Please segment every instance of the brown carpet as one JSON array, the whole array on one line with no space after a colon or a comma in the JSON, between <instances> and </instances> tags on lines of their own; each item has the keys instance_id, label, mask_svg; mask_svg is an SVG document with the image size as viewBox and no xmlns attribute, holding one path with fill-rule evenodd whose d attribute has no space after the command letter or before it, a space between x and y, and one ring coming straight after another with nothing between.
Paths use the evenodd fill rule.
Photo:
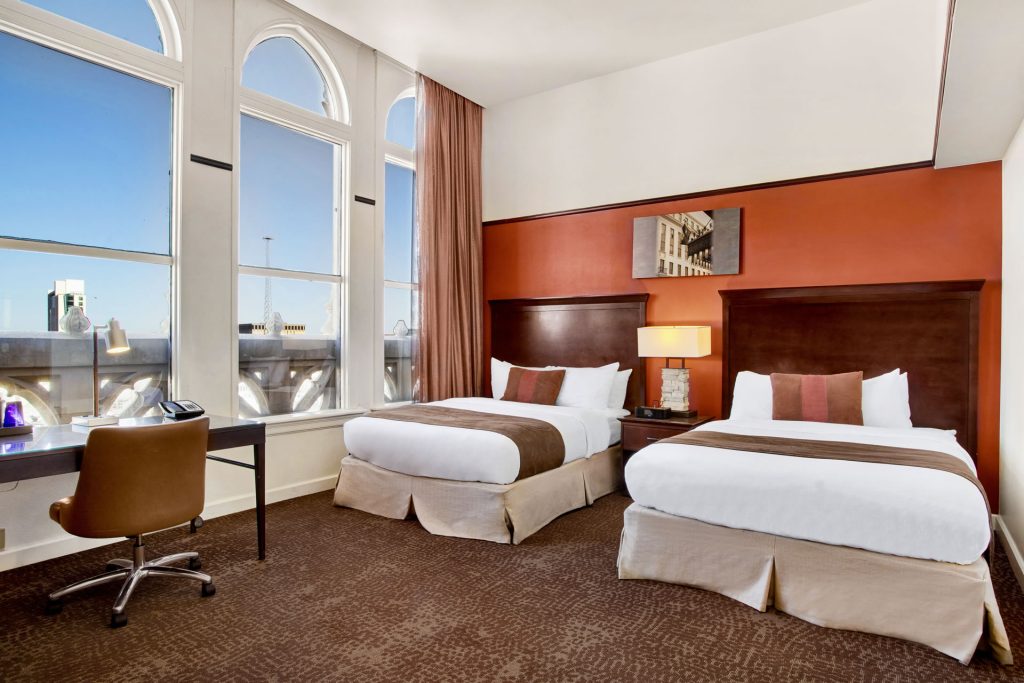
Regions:
<instances>
[{"instance_id":1,"label":"brown carpet","mask_svg":"<svg viewBox=\"0 0 1024 683\"><path fill-rule=\"evenodd\" d=\"M968 668L925 647L894 639L820 628L779 613L761 613L719 595L669 584L616 580L615 563L622 513L629 500L619 495L607 496L593 507L565 515L519 546L434 537L413 522L392 521L333 506L326 492L273 505L268 512L269 560L256 562L252 512L211 520L195 537L180 529L152 536L148 548L163 553L199 549L219 591L206 600L192 583L148 578L128 606L129 625L114 631L106 626L117 587L108 585L67 600L63 613L52 618L42 614L45 592L98 571L109 557L129 555L127 543L0 573L0 680L144 680L559 681L582 680L878 681L1021 680L1024 664L1004 669L980 654ZM994 565L997 595L1017 656L1024 663L1024 598L1001 552Z\"/></svg>"}]
</instances>

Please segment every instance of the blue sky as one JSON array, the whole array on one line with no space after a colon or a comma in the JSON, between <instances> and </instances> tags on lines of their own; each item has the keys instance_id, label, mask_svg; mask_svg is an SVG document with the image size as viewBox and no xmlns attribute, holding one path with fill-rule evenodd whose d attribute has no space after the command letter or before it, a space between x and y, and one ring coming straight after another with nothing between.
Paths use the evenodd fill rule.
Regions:
<instances>
[{"instance_id":1,"label":"blue sky","mask_svg":"<svg viewBox=\"0 0 1024 683\"><path fill-rule=\"evenodd\" d=\"M114 71L0 32L0 91L4 99L0 120L0 235L169 254L171 195L171 91L166 87ZM241 116L239 257L243 264L264 265L264 236L272 236L271 266L288 269L333 273L333 144L247 116ZM169 322L170 271L167 267L88 258L0 250L0 330L37 331L46 330L46 295L56 279L85 279L89 317L97 321L116 315L129 332L159 333ZM322 80L311 60L292 40L272 39L255 48L243 76L245 84L316 111L322 98ZM145 2L54 0L33 0L35 4L159 51L155 22ZM412 259L411 230L414 183L411 172L389 167L385 192L387 197L385 269L388 277L408 281ZM289 323L304 323L311 334L320 334L327 317L325 306L335 298L330 284L274 279L273 304ZM239 321L256 322L263 320L263 278L243 277L239 284ZM412 99L398 102L387 122L388 138L409 146L413 144L415 107ZM387 293L385 330L398 318L408 319L408 294Z\"/></svg>"},{"instance_id":2,"label":"blue sky","mask_svg":"<svg viewBox=\"0 0 1024 683\"><path fill-rule=\"evenodd\" d=\"M159 27L146 0L23 0L27 3L55 13L158 52L164 52Z\"/></svg>"}]
</instances>

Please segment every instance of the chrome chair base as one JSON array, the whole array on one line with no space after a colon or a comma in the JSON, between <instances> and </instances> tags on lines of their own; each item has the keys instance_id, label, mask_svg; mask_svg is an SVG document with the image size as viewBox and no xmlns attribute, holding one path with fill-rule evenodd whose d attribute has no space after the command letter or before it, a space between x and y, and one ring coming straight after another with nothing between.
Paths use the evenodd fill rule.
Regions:
<instances>
[{"instance_id":1,"label":"chrome chair base","mask_svg":"<svg viewBox=\"0 0 1024 683\"><path fill-rule=\"evenodd\" d=\"M111 620L111 627L119 627L127 624L125 609L128 601L141 580L148 576L162 576L195 580L201 582L201 596L206 597L214 595L216 591L211 575L195 570L200 567L198 552L185 552L164 556L147 562L145 558L145 547L142 541L142 536L134 537L133 559L115 559L108 562L106 572L77 582L49 594L46 611L50 614L60 613L62 606L62 598L70 594L96 586L118 581L124 582L112 609ZM189 560L189 569L170 565L181 560Z\"/></svg>"}]
</instances>

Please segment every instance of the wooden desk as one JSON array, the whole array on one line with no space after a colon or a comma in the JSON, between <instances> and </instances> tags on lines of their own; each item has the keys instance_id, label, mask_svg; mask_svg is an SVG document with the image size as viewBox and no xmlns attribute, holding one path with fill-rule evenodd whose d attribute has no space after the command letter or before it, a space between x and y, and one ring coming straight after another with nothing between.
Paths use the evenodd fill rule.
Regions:
<instances>
[{"instance_id":1,"label":"wooden desk","mask_svg":"<svg viewBox=\"0 0 1024 683\"><path fill-rule=\"evenodd\" d=\"M0 483L50 476L79 471L86 441L90 428L68 425L35 427L32 434L0 438ZM266 553L265 524L265 424L254 421L208 415L210 422L207 450L214 451L238 447L253 446L254 460L252 464L208 454L208 459L254 470L257 524L258 558L263 561ZM156 415L155 417L121 419L119 426L138 426L159 424L170 421Z\"/></svg>"}]
</instances>

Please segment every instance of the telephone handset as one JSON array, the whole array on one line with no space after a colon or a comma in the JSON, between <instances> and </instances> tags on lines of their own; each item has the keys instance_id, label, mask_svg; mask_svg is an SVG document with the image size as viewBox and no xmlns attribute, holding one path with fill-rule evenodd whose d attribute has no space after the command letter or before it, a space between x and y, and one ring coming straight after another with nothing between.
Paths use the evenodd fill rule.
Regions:
<instances>
[{"instance_id":1,"label":"telephone handset","mask_svg":"<svg viewBox=\"0 0 1024 683\"><path fill-rule=\"evenodd\" d=\"M200 416L204 414L205 410L195 402L187 400L181 400L177 401L163 401L158 404L168 418L176 420L180 420L192 418Z\"/></svg>"}]
</instances>

